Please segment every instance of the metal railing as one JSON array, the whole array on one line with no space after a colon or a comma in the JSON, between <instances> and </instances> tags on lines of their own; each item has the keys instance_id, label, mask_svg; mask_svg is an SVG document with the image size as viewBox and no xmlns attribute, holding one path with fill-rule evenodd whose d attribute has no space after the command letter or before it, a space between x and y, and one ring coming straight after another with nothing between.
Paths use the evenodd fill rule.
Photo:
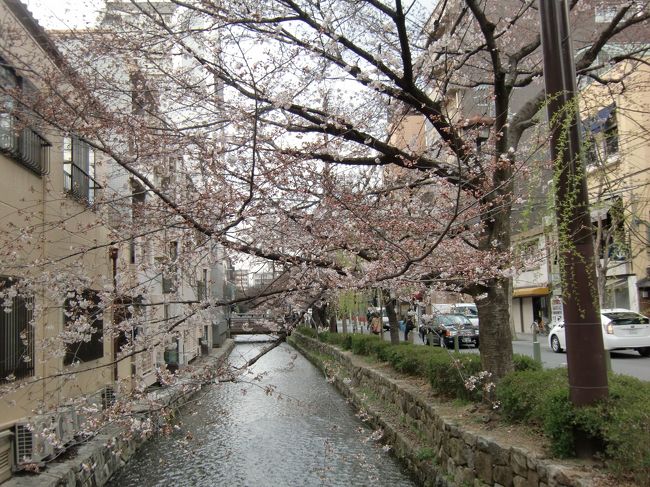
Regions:
<instances>
[{"instance_id":1,"label":"metal railing","mask_svg":"<svg viewBox=\"0 0 650 487\"><path fill-rule=\"evenodd\" d=\"M32 171L40 175L48 174L50 169L49 149L51 144L28 126L18 131L14 130L13 121L9 124L0 124L0 151L6 154Z\"/></svg>"},{"instance_id":2,"label":"metal railing","mask_svg":"<svg viewBox=\"0 0 650 487\"><path fill-rule=\"evenodd\" d=\"M64 191L70 194L77 199L89 204L93 204L95 200L97 190L101 189L101 185L85 171L75 164L71 162L64 162L63 166L64 170Z\"/></svg>"}]
</instances>

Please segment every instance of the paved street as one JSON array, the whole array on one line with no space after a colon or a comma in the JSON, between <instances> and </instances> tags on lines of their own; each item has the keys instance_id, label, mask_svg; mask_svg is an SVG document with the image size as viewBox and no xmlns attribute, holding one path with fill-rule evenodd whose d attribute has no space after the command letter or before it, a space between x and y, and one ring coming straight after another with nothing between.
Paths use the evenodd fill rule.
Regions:
<instances>
[{"instance_id":1,"label":"paved street","mask_svg":"<svg viewBox=\"0 0 650 487\"><path fill-rule=\"evenodd\" d=\"M650 357L641 357L636 351L616 351L611 353L611 358L612 368L615 373L626 374L643 380L650 381ZM566 363L567 357L566 353L553 353L549 348L546 336L540 336L539 338L543 364L545 368L566 367ZM513 352L533 357L532 335L520 333L512 343ZM415 332L415 345L424 345L418 334ZM470 348L460 350L464 353L478 353L478 350ZM385 331L384 336L384 340L390 340L389 333ZM403 332L400 332L400 341L404 339ZM364 328L363 332L368 333Z\"/></svg>"},{"instance_id":2,"label":"paved street","mask_svg":"<svg viewBox=\"0 0 650 487\"><path fill-rule=\"evenodd\" d=\"M641 379L650 381L650 357L642 357L635 351L616 351L611 353L611 358L612 368L614 372L633 376ZM540 340L542 359L545 368L551 368L555 367L566 366L567 357L566 353L553 353L548 346L547 337L543 336ZM532 335L520 335L516 341L513 341L513 352L525 355L533 356L532 339Z\"/></svg>"}]
</instances>

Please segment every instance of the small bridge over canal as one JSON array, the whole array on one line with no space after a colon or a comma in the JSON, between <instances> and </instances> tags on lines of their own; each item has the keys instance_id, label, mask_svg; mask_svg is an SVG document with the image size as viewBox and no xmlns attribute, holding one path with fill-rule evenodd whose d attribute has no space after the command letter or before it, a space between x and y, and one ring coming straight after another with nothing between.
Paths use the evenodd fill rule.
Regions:
<instances>
[{"instance_id":1,"label":"small bridge over canal","mask_svg":"<svg viewBox=\"0 0 650 487\"><path fill-rule=\"evenodd\" d=\"M243 314L232 314L230 321L230 330L231 336L242 335L278 335L285 332L285 325L283 320L270 318L268 316L250 313Z\"/></svg>"}]
</instances>

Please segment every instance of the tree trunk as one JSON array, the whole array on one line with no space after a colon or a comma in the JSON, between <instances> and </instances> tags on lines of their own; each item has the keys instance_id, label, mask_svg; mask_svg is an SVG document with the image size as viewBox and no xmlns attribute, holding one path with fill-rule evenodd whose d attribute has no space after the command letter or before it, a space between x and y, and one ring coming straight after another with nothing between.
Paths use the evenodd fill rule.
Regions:
<instances>
[{"instance_id":1,"label":"tree trunk","mask_svg":"<svg viewBox=\"0 0 650 487\"><path fill-rule=\"evenodd\" d=\"M487 296L483 296L476 300L480 323L479 329L480 351L481 360L483 369L491 372L495 378L500 378L513 370L513 363L512 336L510 326L509 297L510 287L508 278L492 279L488 285Z\"/></svg>"},{"instance_id":2,"label":"tree trunk","mask_svg":"<svg viewBox=\"0 0 650 487\"><path fill-rule=\"evenodd\" d=\"M325 303L321 305L312 305L312 317L314 321L317 330L318 329L323 328L327 326L326 313L327 308L327 304Z\"/></svg>"},{"instance_id":3,"label":"tree trunk","mask_svg":"<svg viewBox=\"0 0 650 487\"><path fill-rule=\"evenodd\" d=\"M385 293L384 303L387 315L389 321L390 331L390 336L391 344L399 344L399 329L397 320L397 316L395 308L396 306L396 300L389 297L389 293ZM383 328L383 322L382 325Z\"/></svg>"},{"instance_id":4,"label":"tree trunk","mask_svg":"<svg viewBox=\"0 0 650 487\"><path fill-rule=\"evenodd\" d=\"M337 327L337 321L336 314L332 312L330 316L329 323L329 331L332 333L336 333L338 332Z\"/></svg>"},{"instance_id":5,"label":"tree trunk","mask_svg":"<svg viewBox=\"0 0 650 487\"><path fill-rule=\"evenodd\" d=\"M342 332L344 333L348 333L348 318L344 316L342 318Z\"/></svg>"}]
</instances>

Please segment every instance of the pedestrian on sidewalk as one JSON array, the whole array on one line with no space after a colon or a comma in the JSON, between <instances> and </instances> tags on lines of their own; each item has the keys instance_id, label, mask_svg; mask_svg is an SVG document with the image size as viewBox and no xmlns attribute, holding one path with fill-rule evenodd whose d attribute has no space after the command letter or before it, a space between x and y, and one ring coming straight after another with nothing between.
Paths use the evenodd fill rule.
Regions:
<instances>
[{"instance_id":1,"label":"pedestrian on sidewalk","mask_svg":"<svg viewBox=\"0 0 650 487\"><path fill-rule=\"evenodd\" d=\"M371 325L371 332L376 335L380 334L381 330L381 320L378 314L374 313L372 316Z\"/></svg>"},{"instance_id":2,"label":"pedestrian on sidewalk","mask_svg":"<svg viewBox=\"0 0 650 487\"><path fill-rule=\"evenodd\" d=\"M414 327L414 323L413 322L412 317L409 316L406 321L404 329L404 340L408 342L408 336L410 332Z\"/></svg>"}]
</instances>

